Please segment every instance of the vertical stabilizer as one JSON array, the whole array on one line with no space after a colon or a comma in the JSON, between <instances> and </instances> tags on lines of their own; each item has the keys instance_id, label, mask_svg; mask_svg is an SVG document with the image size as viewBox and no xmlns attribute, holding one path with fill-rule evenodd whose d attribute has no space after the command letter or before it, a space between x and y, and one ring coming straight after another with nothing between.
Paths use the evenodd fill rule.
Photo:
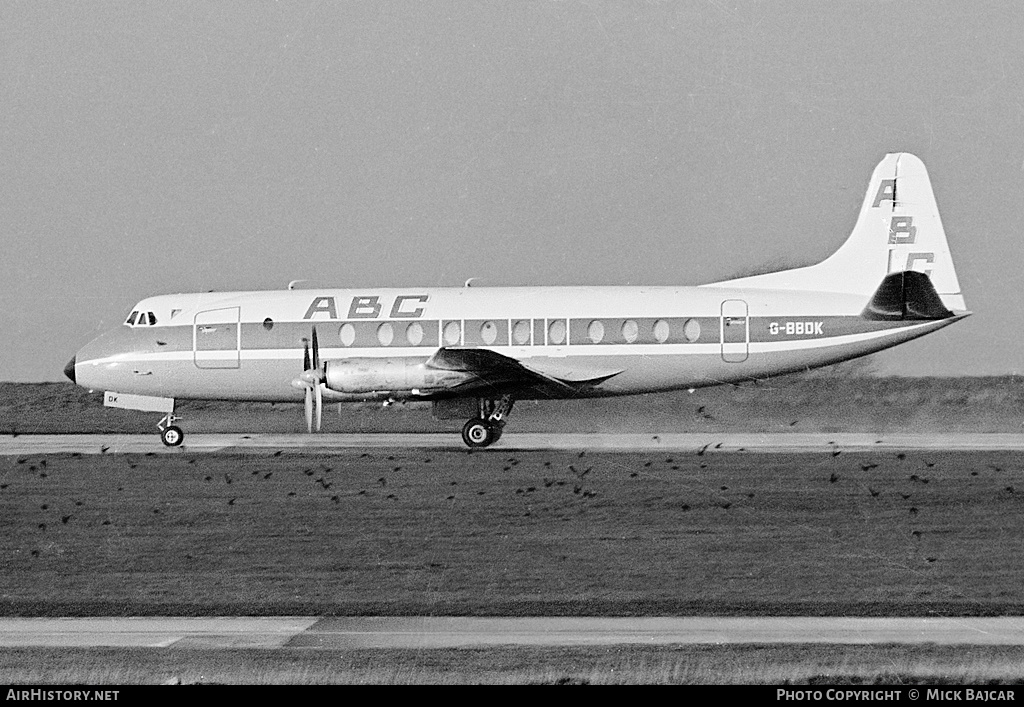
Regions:
<instances>
[{"instance_id":1,"label":"vertical stabilizer","mask_svg":"<svg viewBox=\"0 0 1024 707\"><path fill-rule=\"evenodd\" d=\"M857 222L847 241L831 256L817 265L712 284L707 286L720 286L837 292L872 295L887 274L898 272L913 271L926 273L946 308L961 311L966 309L926 168L920 159L910 153L892 153L885 156L873 172Z\"/></svg>"}]
</instances>

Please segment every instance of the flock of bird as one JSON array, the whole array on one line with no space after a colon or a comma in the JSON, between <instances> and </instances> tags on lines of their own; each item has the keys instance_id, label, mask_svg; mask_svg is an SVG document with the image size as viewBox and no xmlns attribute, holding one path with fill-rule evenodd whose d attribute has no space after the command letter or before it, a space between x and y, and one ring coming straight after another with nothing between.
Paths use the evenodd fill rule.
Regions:
<instances>
[{"instance_id":1,"label":"flock of bird","mask_svg":"<svg viewBox=\"0 0 1024 707\"><path fill-rule=\"evenodd\" d=\"M728 485L711 486L708 470L713 456L724 444L711 442L689 453L646 459L631 455L605 453L597 455L584 451L557 454L555 459L543 459L532 483L522 483L521 458L498 449L441 453L474 456L473 464L493 466L496 474L474 494L501 493L510 474L520 481L514 485L514 496L527 501L522 516L533 517L538 509L569 502L588 502L607 492L608 484L627 479L657 479L663 481L679 478L677 472L698 472L686 479L710 500L705 506L731 510L737 500L753 500L755 493L730 492ZM322 463L326 458L279 450L263 458L246 455L229 471L200 472L204 483L224 485L223 504L229 509L239 508L239 501L265 503L266 494L235 484L243 478L269 483L289 499L314 494L337 506L347 500L374 497L396 502L409 487L407 474L446 473L447 458L438 463L429 455L411 449L400 456L386 452L363 452L355 459L362 465L372 464L378 475L375 482L360 488L352 481L368 479L366 474L351 475L353 459L338 459L354 452L326 457L331 465ZM829 453L834 463L827 478L828 484L842 486L853 483L874 499L898 493L909 517L921 522L922 503L913 501L915 490L930 484L929 470L937 470L937 462L930 459L910 460L905 452L882 455L846 454L834 444ZM0 466L0 504L9 503L12 480L34 478L45 481L51 472L46 457L18 457L13 466ZM36 531L46 534L54 525L73 526L85 503L80 498L40 503ZM214 455L185 455L175 458L189 467L223 467L224 460ZM454 504L467 491L460 491L459 479L450 479L443 499ZM134 472L141 463L140 455L107 455L111 462L119 458ZM911 485L885 492L880 486L888 479L904 479ZM875 482L862 481L863 476L883 466L883 457L896 460L871 475ZM692 510L697 500L678 504L681 513ZM999 492L1013 496L1015 487L1007 483ZM910 536L919 541L925 531L914 527ZM161 454L153 463L163 464L171 458ZM1002 473L1003 467L990 463L989 470ZM340 463L346 471L336 474L334 466ZM161 515L159 504L152 508L152 515ZM550 492L560 492L565 495L553 499ZM548 494L542 501L536 500L543 491ZM410 493L408 500L424 501ZM969 473L971 477L980 475L976 468ZM38 546L29 554L39 557ZM853 456L850 464L841 461ZM111 525L108 517L101 525Z\"/></svg>"}]
</instances>

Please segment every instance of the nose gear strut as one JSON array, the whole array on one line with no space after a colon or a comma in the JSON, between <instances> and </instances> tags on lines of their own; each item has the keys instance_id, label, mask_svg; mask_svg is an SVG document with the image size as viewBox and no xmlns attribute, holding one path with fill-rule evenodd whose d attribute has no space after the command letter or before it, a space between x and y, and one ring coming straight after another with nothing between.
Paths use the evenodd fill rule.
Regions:
<instances>
[{"instance_id":1,"label":"nose gear strut","mask_svg":"<svg viewBox=\"0 0 1024 707\"><path fill-rule=\"evenodd\" d=\"M184 438L184 434L181 428L172 423L180 419L171 412L166 415L158 422L157 426L160 431L161 440L164 445L170 447L180 446Z\"/></svg>"}]
</instances>

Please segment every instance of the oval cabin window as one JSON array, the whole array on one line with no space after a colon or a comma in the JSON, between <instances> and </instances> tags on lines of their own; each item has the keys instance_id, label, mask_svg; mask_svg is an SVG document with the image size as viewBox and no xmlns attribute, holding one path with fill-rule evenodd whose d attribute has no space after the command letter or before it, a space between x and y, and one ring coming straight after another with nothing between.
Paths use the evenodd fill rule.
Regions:
<instances>
[{"instance_id":1,"label":"oval cabin window","mask_svg":"<svg viewBox=\"0 0 1024 707\"><path fill-rule=\"evenodd\" d=\"M548 345L560 345L564 344L566 331L565 321L559 319L551 322L548 329Z\"/></svg>"},{"instance_id":2,"label":"oval cabin window","mask_svg":"<svg viewBox=\"0 0 1024 707\"><path fill-rule=\"evenodd\" d=\"M461 327L460 322L454 321L449 321L444 325L443 334L444 341L446 345L458 345L461 341Z\"/></svg>"},{"instance_id":3,"label":"oval cabin window","mask_svg":"<svg viewBox=\"0 0 1024 707\"><path fill-rule=\"evenodd\" d=\"M639 329L637 322L633 320L626 320L622 326L622 335L624 340L628 343L632 343L636 341L638 337Z\"/></svg>"},{"instance_id":4,"label":"oval cabin window","mask_svg":"<svg viewBox=\"0 0 1024 707\"><path fill-rule=\"evenodd\" d=\"M355 340L355 327L350 323L344 323L339 330L339 338L342 344L347 347L352 346Z\"/></svg>"},{"instance_id":5,"label":"oval cabin window","mask_svg":"<svg viewBox=\"0 0 1024 707\"><path fill-rule=\"evenodd\" d=\"M665 320L656 320L653 326L653 333L655 340L659 343L663 343L668 340L670 333L670 328L669 323Z\"/></svg>"},{"instance_id":6,"label":"oval cabin window","mask_svg":"<svg viewBox=\"0 0 1024 707\"><path fill-rule=\"evenodd\" d=\"M480 328L480 333L483 343L487 345L492 345L496 341L497 335L497 327L493 321L485 321Z\"/></svg>"},{"instance_id":7,"label":"oval cabin window","mask_svg":"<svg viewBox=\"0 0 1024 707\"><path fill-rule=\"evenodd\" d=\"M529 320L520 320L515 322L513 329L513 340L518 345L528 345L530 341L531 329L531 324Z\"/></svg>"},{"instance_id":8,"label":"oval cabin window","mask_svg":"<svg viewBox=\"0 0 1024 707\"><path fill-rule=\"evenodd\" d=\"M698 320L690 318L684 323L683 334L687 341L691 343L695 342L699 339L701 332L701 328Z\"/></svg>"},{"instance_id":9,"label":"oval cabin window","mask_svg":"<svg viewBox=\"0 0 1024 707\"><path fill-rule=\"evenodd\" d=\"M424 337L424 333L422 325L418 322L414 322L409 324L406 331L406 336L408 343L415 346L420 344Z\"/></svg>"}]
</instances>

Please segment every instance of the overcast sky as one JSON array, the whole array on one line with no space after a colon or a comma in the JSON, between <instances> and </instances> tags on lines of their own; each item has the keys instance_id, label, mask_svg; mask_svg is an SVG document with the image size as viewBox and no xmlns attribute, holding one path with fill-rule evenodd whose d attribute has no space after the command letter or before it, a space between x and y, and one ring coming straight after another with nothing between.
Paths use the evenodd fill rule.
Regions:
<instances>
[{"instance_id":1,"label":"overcast sky","mask_svg":"<svg viewBox=\"0 0 1024 707\"><path fill-rule=\"evenodd\" d=\"M0 381L60 380L64 363L92 336L121 322L136 300L167 292L279 288L300 277L325 286L459 285L470 276L489 284L699 284L761 269L811 264L835 251L852 228L872 170L886 152L909 150L925 160L968 306L976 314L962 323L877 356L878 372L909 376L1024 373L1022 243L1024 164L1024 11L1018 2L664 2L660 1L368 2L163 2L3 2L0 14Z\"/></svg>"}]
</instances>

